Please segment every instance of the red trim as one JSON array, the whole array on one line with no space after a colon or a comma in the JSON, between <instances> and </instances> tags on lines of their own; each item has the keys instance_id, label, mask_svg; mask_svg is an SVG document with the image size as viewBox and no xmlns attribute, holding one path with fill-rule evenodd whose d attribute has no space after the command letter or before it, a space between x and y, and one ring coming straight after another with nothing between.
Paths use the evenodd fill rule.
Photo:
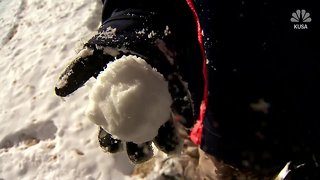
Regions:
<instances>
[{"instance_id":1,"label":"red trim","mask_svg":"<svg viewBox=\"0 0 320 180\"><path fill-rule=\"evenodd\" d=\"M203 67L204 87L204 95L200 108L200 112L199 117L190 134L190 137L192 141L196 144L200 144L201 143L201 139L203 126L203 121L205 117L206 107L207 109L208 89L207 73L206 60L207 62L203 43L203 39L202 30L200 24L199 18L196 11L193 1L194 0L186 0L192 12L197 25L198 39L199 44L201 49L203 60Z\"/></svg>"}]
</instances>

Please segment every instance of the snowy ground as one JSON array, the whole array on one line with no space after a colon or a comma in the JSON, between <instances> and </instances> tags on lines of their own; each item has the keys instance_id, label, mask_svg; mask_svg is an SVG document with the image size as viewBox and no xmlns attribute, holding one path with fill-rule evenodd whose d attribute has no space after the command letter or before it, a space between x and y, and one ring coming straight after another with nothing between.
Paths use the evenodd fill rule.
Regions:
<instances>
[{"instance_id":1,"label":"snowy ground","mask_svg":"<svg viewBox=\"0 0 320 180\"><path fill-rule=\"evenodd\" d=\"M68 98L62 99L54 95L54 85L60 72L65 68L66 64L76 53L76 44L81 44L81 39L89 35L99 25L101 4L99 0L75 0L71 1L59 0L50 1L38 0L0 0L0 124L0 179L8 180L19 179L51 179L49 180L60 179L66 180L71 179L129 179L133 168L124 154L110 155L104 153L99 149L96 139L97 127L84 116L88 100L88 89L84 87Z\"/></svg>"}]
</instances>

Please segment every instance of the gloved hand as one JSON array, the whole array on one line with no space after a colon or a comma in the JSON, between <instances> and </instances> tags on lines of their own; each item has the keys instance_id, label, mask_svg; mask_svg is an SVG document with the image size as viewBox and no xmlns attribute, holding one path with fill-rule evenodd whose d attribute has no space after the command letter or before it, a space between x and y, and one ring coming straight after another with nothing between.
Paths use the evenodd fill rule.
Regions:
<instances>
[{"instance_id":1,"label":"gloved hand","mask_svg":"<svg viewBox=\"0 0 320 180\"><path fill-rule=\"evenodd\" d=\"M64 71L60 76L55 88L55 91L58 96L64 97L72 93L82 86L89 78L98 76L100 72L104 70L109 62L125 55L135 55L143 58L149 64L162 74L164 78L168 81L169 89L172 99L172 103L171 107L173 116L164 124L158 129L158 134L152 141L160 150L168 154L176 152L179 147L180 142L174 124L173 119L180 119L182 124L189 128L192 126L197 114L193 107L200 103L196 100L192 101L192 94L188 89L187 85L184 81L188 82L189 78L183 79L178 69L186 65L181 65L182 59L186 64L189 60L179 57L179 53L184 52L184 54L188 54L186 49L181 48L177 43L179 37L173 25L164 21L159 14L152 12L148 13L138 10L131 10L114 12L110 18L101 26L97 34L92 37L84 46L83 49ZM151 145L151 141L140 144L136 144L132 142L126 142L124 147L122 140L115 138L101 127L99 127L98 139L101 147L106 151L112 153L118 152L125 147L129 158L133 163L140 163L150 159L153 155L153 151ZM197 73L192 76L197 77ZM195 57L191 55L189 58ZM199 52L195 49L194 52Z\"/></svg>"}]
</instances>

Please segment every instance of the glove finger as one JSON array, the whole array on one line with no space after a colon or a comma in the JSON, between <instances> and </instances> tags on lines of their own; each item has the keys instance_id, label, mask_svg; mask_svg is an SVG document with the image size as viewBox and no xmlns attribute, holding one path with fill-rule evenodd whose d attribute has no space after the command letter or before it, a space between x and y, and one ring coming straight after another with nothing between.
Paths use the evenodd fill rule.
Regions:
<instances>
[{"instance_id":1,"label":"glove finger","mask_svg":"<svg viewBox=\"0 0 320 180\"><path fill-rule=\"evenodd\" d=\"M72 93L83 85L90 78L94 76L96 77L100 72L104 70L108 62L114 58L112 56L103 54L103 51L99 50L90 50L89 48L85 48L80 52L78 53L77 57L73 60L71 62L63 72L60 76L56 84L55 89L55 93L59 96L64 97Z\"/></svg>"},{"instance_id":2,"label":"glove finger","mask_svg":"<svg viewBox=\"0 0 320 180\"><path fill-rule=\"evenodd\" d=\"M124 148L122 148L122 144L121 140L120 140L113 138L113 136L107 132L101 127L99 127L99 129L98 138L100 147L105 151L111 153L115 153L120 151Z\"/></svg>"},{"instance_id":3,"label":"glove finger","mask_svg":"<svg viewBox=\"0 0 320 180\"><path fill-rule=\"evenodd\" d=\"M183 124L186 128L190 128L192 127L194 123L195 117L193 109L193 104L191 98L191 96L187 88L187 86L181 79L178 75L171 75L168 80L169 84L169 91L172 97L173 101L172 105L171 106L172 110L175 115L178 115L183 118L179 118L181 124Z\"/></svg>"},{"instance_id":4,"label":"glove finger","mask_svg":"<svg viewBox=\"0 0 320 180\"><path fill-rule=\"evenodd\" d=\"M154 139L153 141L154 143L157 147L159 149L167 154L171 154L179 152L179 151L181 147L181 141L178 136L178 134L175 126L172 121L173 120L169 120L159 128L158 133L158 134Z\"/></svg>"},{"instance_id":5,"label":"glove finger","mask_svg":"<svg viewBox=\"0 0 320 180\"><path fill-rule=\"evenodd\" d=\"M149 142L148 142L140 144L136 144L131 142L127 142L126 144L126 148L128 156L131 162L132 162L135 164L143 163L144 162L152 158L153 156L153 149L151 145L153 143Z\"/></svg>"}]
</instances>

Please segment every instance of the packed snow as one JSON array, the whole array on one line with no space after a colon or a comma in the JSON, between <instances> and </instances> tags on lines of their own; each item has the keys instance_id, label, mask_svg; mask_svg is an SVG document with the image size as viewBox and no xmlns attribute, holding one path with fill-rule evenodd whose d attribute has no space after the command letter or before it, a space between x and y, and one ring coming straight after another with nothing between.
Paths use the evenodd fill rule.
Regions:
<instances>
[{"instance_id":1,"label":"packed snow","mask_svg":"<svg viewBox=\"0 0 320 180\"><path fill-rule=\"evenodd\" d=\"M77 47L85 42L84 38L91 35L94 30L99 26L102 5L100 0L75 0L71 1L59 0L50 1L38 0L0 0L0 7L0 125L0 180L13 180L17 179L28 180L58 180L85 179L89 180L130 179L133 167L124 153L112 155L104 153L99 147L97 140L97 126L85 117L85 110L88 103L88 87L83 87L72 95L64 99L57 97L54 93L54 87L60 73L76 53Z\"/></svg>"},{"instance_id":2,"label":"packed snow","mask_svg":"<svg viewBox=\"0 0 320 180\"><path fill-rule=\"evenodd\" d=\"M108 64L106 69L101 73L99 75L96 82L92 88L89 98L90 100L90 104L87 110L87 115L94 123L103 127L108 132L117 138L125 141L138 143L138 144L150 141L156 136L161 125L162 125L170 118L171 110L170 106L172 102L170 94L168 90L168 83L161 74L151 67L146 61L139 57L130 55L131 56L124 56Z\"/></svg>"}]
</instances>

